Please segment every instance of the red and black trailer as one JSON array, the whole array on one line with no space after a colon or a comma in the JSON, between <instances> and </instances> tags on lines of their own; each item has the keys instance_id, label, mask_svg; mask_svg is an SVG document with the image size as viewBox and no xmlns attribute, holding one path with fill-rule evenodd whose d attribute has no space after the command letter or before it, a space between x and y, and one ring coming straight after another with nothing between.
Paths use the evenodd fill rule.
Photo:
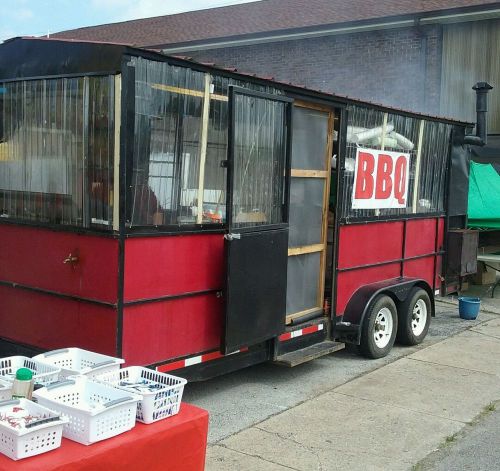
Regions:
<instances>
[{"instance_id":1,"label":"red and black trailer","mask_svg":"<svg viewBox=\"0 0 500 471\"><path fill-rule=\"evenodd\" d=\"M466 228L466 194L451 182L466 179L465 123L401 111L218 68L123 45L42 39L13 39L0 46L0 330L2 354L33 353L72 345L124 358L128 364L145 365L199 379L269 360L291 365L340 349L346 342L354 343L369 357L384 356L397 338L406 345L422 342L434 312L434 295L443 290L446 231Z\"/></svg>"}]
</instances>

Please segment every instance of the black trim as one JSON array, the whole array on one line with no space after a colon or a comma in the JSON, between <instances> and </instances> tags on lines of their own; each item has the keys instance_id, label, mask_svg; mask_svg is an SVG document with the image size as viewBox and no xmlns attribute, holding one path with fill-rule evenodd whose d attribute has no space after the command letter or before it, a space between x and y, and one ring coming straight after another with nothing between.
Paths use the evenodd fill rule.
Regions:
<instances>
[{"instance_id":1,"label":"black trim","mask_svg":"<svg viewBox=\"0 0 500 471\"><path fill-rule=\"evenodd\" d=\"M155 368L168 365L179 361L183 361L197 356L201 356L214 353L215 352L220 352L220 350L210 349L211 350L206 350L199 352L195 352L180 356L164 359L147 365L151 368ZM179 371L177 370L171 370L174 371Z\"/></svg>"},{"instance_id":2,"label":"black trim","mask_svg":"<svg viewBox=\"0 0 500 471\"><path fill-rule=\"evenodd\" d=\"M26 227L47 230L57 232L69 232L84 235L91 235L112 238L118 238L119 234L113 231L112 228L106 229L90 228L86 228L82 226L77 226L57 224L42 224L38 222L10 218L0 217L0 225L4 224L7 225L13 225L19 227Z\"/></svg>"},{"instance_id":3,"label":"black trim","mask_svg":"<svg viewBox=\"0 0 500 471\"><path fill-rule=\"evenodd\" d=\"M407 224L408 220L404 220L403 223L403 234L402 247L402 251L401 262L402 262L405 261L406 255L406 250L407 230ZM404 271L405 265L406 264L402 263L400 265L400 276L403 277L404 275Z\"/></svg>"},{"instance_id":4,"label":"black trim","mask_svg":"<svg viewBox=\"0 0 500 471\"><path fill-rule=\"evenodd\" d=\"M119 230L118 283L118 297L117 330L116 348L118 357L122 357L123 351L123 333L124 299L125 261L125 250L126 228L125 224L127 212L127 192L128 184L127 177L128 173L131 169L134 145L135 107L135 68L128 66L129 58L123 55L121 67L122 75L120 130L119 177Z\"/></svg>"},{"instance_id":5,"label":"black trim","mask_svg":"<svg viewBox=\"0 0 500 471\"><path fill-rule=\"evenodd\" d=\"M71 78L90 77L95 77L114 76L120 74L120 71L112 70L113 71L85 72L78 73L60 74L49 75L26 77L6 79L0 79L0 82L4 83L8 83L17 82L21 80L24 81L47 80L56 79Z\"/></svg>"},{"instance_id":6,"label":"black trim","mask_svg":"<svg viewBox=\"0 0 500 471\"><path fill-rule=\"evenodd\" d=\"M324 317L324 321L322 321L324 328L315 332L297 337L291 338L287 340L281 341L277 338L275 343L274 360L278 356L294 351L296 351L322 342L328 338L329 330L328 325L330 321ZM305 328L319 324L317 323L306 322L299 326L295 326L294 330L298 330L300 328Z\"/></svg>"},{"instance_id":7,"label":"black trim","mask_svg":"<svg viewBox=\"0 0 500 471\"><path fill-rule=\"evenodd\" d=\"M441 255L444 255L444 250L439 252L434 252L426 254L409 257L380 262L344 268L338 268L339 273L368 268L381 266L398 263L404 264L406 262L425 258L434 257Z\"/></svg>"},{"instance_id":8,"label":"black trim","mask_svg":"<svg viewBox=\"0 0 500 471\"><path fill-rule=\"evenodd\" d=\"M334 225L335 223L333 244L335 244L334 251L334 259L332 265L333 272L332 283L332 292L331 315L332 320L336 320L336 315L338 292L338 279L339 241L341 221L339 212L341 207L339 203L342 199L342 195L344 184L345 164L345 160L347 153L347 142L348 114L349 112L347 108L341 109L339 136L339 150L337 160L337 191L335 204Z\"/></svg>"},{"instance_id":9,"label":"black trim","mask_svg":"<svg viewBox=\"0 0 500 471\"><path fill-rule=\"evenodd\" d=\"M281 95L275 95L264 92L257 91L233 85L229 85L229 93L230 99L234 99L234 94L238 94L245 95L251 97L261 98L266 100L282 102L287 103L293 103L294 100L292 98Z\"/></svg>"},{"instance_id":10,"label":"black trim","mask_svg":"<svg viewBox=\"0 0 500 471\"><path fill-rule=\"evenodd\" d=\"M122 45L72 41L65 41L36 38L25 39L17 38L6 42L0 46L0 80L19 79L38 77L51 77L55 75L71 75L114 71L113 73L119 72L121 68L121 58L128 48Z\"/></svg>"},{"instance_id":11,"label":"black trim","mask_svg":"<svg viewBox=\"0 0 500 471\"><path fill-rule=\"evenodd\" d=\"M46 351L38 347L33 346L19 342L0 337L0 357L21 356L32 357L39 354Z\"/></svg>"},{"instance_id":12,"label":"black trim","mask_svg":"<svg viewBox=\"0 0 500 471\"><path fill-rule=\"evenodd\" d=\"M20 289L37 293L41 294L50 295L55 297L94 304L112 308L116 308L118 304L85 297L63 293L56 291L45 289L8 281L0 280L0 286L3 286L16 289Z\"/></svg>"},{"instance_id":13,"label":"black trim","mask_svg":"<svg viewBox=\"0 0 500 471\"><path fill-rule=\"evenodd\" d=\"M220 224L215 227L215 228L203 226L204 227L198 226L193 228L193 226L183 226L175 230L179 226L169 227L167 231L163 231L163 228L168 226L146 226L136 227L130 232L126 232L125 237L128 238L154 237L169 236L177 236L197 234L223 234L227 233L227 226Z\"/></svg>"},{"instance_id":14,"label":"black trim","mask_svg":"<svg viewBox=\"0 0 500 471\"><path fill-rule=\"evenodd\" d=\"M234 152L233 153L234 141L234 87L228 87L228 105L227 114L228 118L227 137L226 175L226 226L229 233L232 223L233 195L232 193L233 181L233 173L232 169Z\"/></svg>"},{"instance_id":15,"label":"black trim","mask_svg":"<svg viewBox=\"0 0 500 471\"><path fill-rule=\"evenodd\" d=\"M283 212L283 217L287 227L289 229L290 213L291 170L292 158L293 132L293 105L294 99L291 99L286 107L284 119L284 128L286 135L285 143L286 147L285 152L285 180Z\"/></svg>"},{"instance_id":16,"label":"black trim","mask_svg":"<svg viewBox=\"0 0 500 471\"><path fill-rule=\"evenodd\" d=\"M438 239L439 241L438 235L439 237L438 231L439 233L439 220L437 217L436 221L435 232L435 241L434 248L435 246L434 264L433 275L434 273L433 279L432 288L435 293L436 287L436 278L438 274L437 273L437 261L439 254ZM444 249L441 253L442 256L444 256Z\"/></svg>"},{"instance_id":17,"label":"black trim","mask_svg":"<svg viewBox=\"0 0 500 471\"><path fill-rule=\"evenodd\" d=\"M222 293L222 288L219 289L209 289L197 291L189 292L171 295L166 295L158 297L150 298L144 298L136 300L123 302L123 307L127 307L132 306L152 303L177 299L202 295L214 293Z\"/></svg>"},{"instance_id":18,"label":"black trim","mask_svg":"<svg viewBox=\"0 0 500 471\"><path fill-rule=\"evenodd\" d=\"M240 352L190 366L173 370L166 372L170 374L174 372L177 375L181 376L191 382L206 380L251 366L271 360L271 349L270 342L263 342L252 346L246 351ZM185 356L154 363L148 366L155 368L191 358L194 356L200 356L215 352L213 350L191 354Z\"/></svg>"},{"instance_id":19,"label":"black trim","mask_svg":"<svg viewBox=\"0 0 500 471\"><path fill-rule=\"evenodd\" d=\"M290 324L287 324L290 326L294 328L298 325L315 319L325 319L324 309L318 307L314 312L302 315L303 316L296 317L291 319Z\"/></svg>"},{"instance_id":20,"label":"black trim","mask_svg":"<svg viewBox=\"0 0 500 471\"><path fill-rule=\"evenodd\" d=\"M380 217L380 216L357 217L355 218L342 218L340 222L342 226L343 225L347 225L362 224L374 222L388 222L396 220L402 221L406 221L414 219L431 219L439 217L445 217L446 213L442 211L437 212L427 213L410 214L388 215Z\"/></svg>"}]
</instances>

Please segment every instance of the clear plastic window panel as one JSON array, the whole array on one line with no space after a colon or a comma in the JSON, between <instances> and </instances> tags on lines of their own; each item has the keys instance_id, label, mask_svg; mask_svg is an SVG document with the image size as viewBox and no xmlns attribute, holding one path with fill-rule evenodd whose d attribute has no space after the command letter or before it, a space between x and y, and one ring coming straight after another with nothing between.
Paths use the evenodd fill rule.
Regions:
<instances>
[{"instance_id":1,"label":"clear plastic window panel","mask_svg":"<svg viewBox=\"0 0 500 471\"><path fill-rule=\"evenodd\" d=\"M327 170L327 162L326 151L327 147L328 121L329 115L327 113L301 107L295 106L293 110L293 140L292 169L298 169Z\"/></svg>"},{"instance_id":2,"label":"clear plastic window panel","mask_svg":"<svg viewBox=\"0 0 500 471\"><path fill-rule=\"evenodd\" d=\"M204 87L204 75L186 68L172 67L165 63L155 62L137 58L135 62L135 127L133 165L131 184L130 222L131 226L195 223L199 183L200 137Z\"/></svg>"},{"instance_id":3,"label":"clear plastic window panel","mask_svg":"<svg viewBox=\"0 0 500 471\"><path fill-rule=\"evenodd\" d=\"M112 226L113 222L114 172L114 145L115 133L114 100L115 86L114 77L96 77L90 79L89 84L88 139L89 140L87 174L89 201L89 217L92 225Z\"/></svg>"},{"instance_id":4,"label":"clear plastic window panel","mask_svg":"<svg viewBox=\"0 0 500 471\"><path fill-rule=\"evenodd\" d=\"M90 200L92 183L84 184L85 178L93 173L92 165L98 167L101 173L108 173L105 186L101 186L101 197L108 202L113 183L112 176L106 169L113 168L114 100L114 77L79 77L41 80L21 81L0 84L1 94L0 107L1 123L0 142L0 217L52 224L60 224L90 227L91 221L88 209L98 215ZM110 224L112 220L112 207L108 204L105 215L101 210L100 218ZM88 155L89 167L85 166Z\"/></svg>"},{"instance_id":5,"label":"clear plastic window panel","mask_svg":"<svg viewBox=\"0 0 500 471\"><path fill-rule=\"evenodd\" d=\"M342 190L341 215L347 219L360 219L378 216L390 216L433 213L443 210L445 175L451 131L451 125L426 120L423 124L422 147L419 152L418 147L422 120L397 114L385 113L376 109L357 106L349 106L348 111L347 146ZM410 164L407 203L405 208L391 209L352 209L352 198L356 161L356 152L359 147L364 148L408 153L410 157ZM417 157L420 153L419 175L417 177Z\"/></svg>"},{"instance_id":6,"label":"clear plastic window panel","mask_svg":"<svg viewBox=\"0 0 500 471\"><path fill-rule=\"evenodd\" d=\"M226 222L226 171L220 164L227 158L228 120L228 85L235 85L270 93L277 93L269 87L248 84L220 76L210 76L207 142L203 174L200 179L200 169L202 165L202 137L206 74L187 68L136 57L132 57L128 65L135 67L135 129L133 167L130 183L128 226L205 224L220 224Z\"/></svg>"},{"instance_id":7,"label":"clear plastic window panel","mask_svg":"<svg viewBox=\"0 0 500 471\"><path fill-rule=\"evenodd\" d=\"M417 211L423 213L427 212L444 211L444 202L446 179L446 172L452 128L452 126L448 124L436 122L426 122L424 127L422 151L421 154L421 169L418 187L418 192L415 199L417 203Z\"/></svg>"},{"instance_id":8,"label":"clear plastic window panel","mask_svg":"<svg viewBox=\"0 0 500 471\"><path fill-rule=\"evenodd\" d=\"M316 244L321 244L323 239L323 204L325 184L325 179L303 178L299 178L295 177L291 179L290 188L290 209L289 232L289 247L298 247Z\"/></svg>"},{"instance_id":9,"label":"clear plastic window panel","mask_svg":"<svg viewBox=\"0 0 500 471\"><path fill-rule=\"evenodd\" d=\"M286 159L285 119L286 109L286 103L246 95L236 94L234 106L235 129L234 134L234 163L233 200L233 226L238 227L261 225L278 224L284 222L284 179Z\"/></svg>"},{"instance_id":10,"label":"clear plastic window panel","mask_svg":"<svg viewBox=\"0 0 500 471\"><path fill-rule=\"evenodd\" d=\"M321 253L313 253L288 257L287 284L287 304L286 311L287 315L298 313L313 308L318 307L320 275Z\"/></svg>"}]
</instances>

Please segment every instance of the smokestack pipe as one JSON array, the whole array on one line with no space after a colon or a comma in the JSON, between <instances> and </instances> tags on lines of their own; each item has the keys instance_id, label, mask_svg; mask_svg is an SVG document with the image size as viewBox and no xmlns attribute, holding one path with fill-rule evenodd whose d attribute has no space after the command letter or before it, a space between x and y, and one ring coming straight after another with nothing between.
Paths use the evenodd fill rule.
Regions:
<instances>
[{"instance_id":1,"label":"smokestack pipe","mask_svg":"<svg viewBox=\"0 0 500 471\"><path fill-rule=\"evenodd\" d=\"M487 141L487 122L486 118L487 108L487 94L493 87L486 82L478 82L471 88L476 91L476 110L477 114L476 131L476 135L466 135L464 141L465 144L480 146L486 145Z\"/></svg>"}]
</instances>

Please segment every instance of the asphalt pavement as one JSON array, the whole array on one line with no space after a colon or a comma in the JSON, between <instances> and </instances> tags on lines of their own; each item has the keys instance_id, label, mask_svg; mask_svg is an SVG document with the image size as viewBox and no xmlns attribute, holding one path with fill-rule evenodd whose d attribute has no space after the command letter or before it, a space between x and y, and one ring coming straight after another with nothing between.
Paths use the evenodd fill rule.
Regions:
<instances>
[{"instance_id":1,"label":"asphalt pavement","mask_svg":"<svg viewBox=\"0 0 500 471\"><path fill-rule=\"evenodd\" d=\"M458 434L449 438L439 449L414 466L414 471L452 471L456 470L465 471L494 471L500 469L500 404L492 403L486 407L482 414L472 423L468 425Z\"/></svg>"}]
</instances>

